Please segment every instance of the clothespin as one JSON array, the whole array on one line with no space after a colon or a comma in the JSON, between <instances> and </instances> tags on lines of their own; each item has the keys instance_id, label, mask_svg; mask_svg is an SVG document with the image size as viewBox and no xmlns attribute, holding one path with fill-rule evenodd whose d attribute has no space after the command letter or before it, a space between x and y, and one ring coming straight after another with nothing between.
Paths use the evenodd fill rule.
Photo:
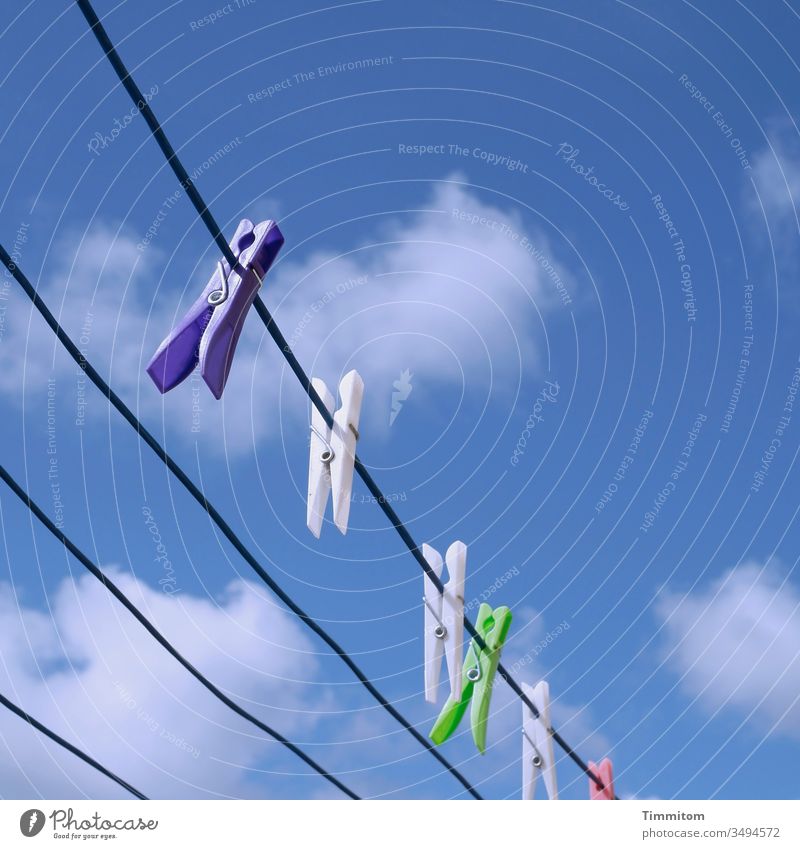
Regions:
<instances>
[{"instance_id":1,"label":"clothespin","mask_svg":"<svg viewBox=\"0 0 800 849\"><path fill-rule=\"evenodd\" d=\"M589 760L589 768L600 780L604 786L601 790L592 778L589 778L590 799L595 800L615 800L613 777L613 766L610 758L604 758L599 765Z\"/></svg>"},{"instance_id":2,"label":"clothespin","mask_svg":"<svg viewBox=\"0 0 800 849\"><path fill-rule=\"evenodd\" d=\"M493 610L487 603L481 603L476 623L476 629L484 641L486 649L479 648L475 640L471 641L463 666L461 695L457 698L451 695L430 732L431 739L437 744L441 744L450 737L457 727L471 701L471 724L473 740L480 753L485 753L488 719L491 695L500 655L512 621L511 611L504 605Z\"/></svg>"},{"instance_id":3,"label":"clothespin","mask_svg":"<svg viewBox=\"0 0 800 849\"><path fill-rule=\"evenodd\" d=\"M319 539L329 495L333 489L333 514L334 522L342 534L346 534L349 516L359 420L364 388L364 383L357 371L352 370L343 377L339 385L340 409L334 413L335 399L323 381L317 378L312 379L312 384L333 417L334 427L330 428L317 408L312 405L311 434L307 512L307 524L312 533Z\"/></svg>"},{"instance_id":4,"label":"clothespin","mask_svg":"<svg viewBox=\"0 0 800 849\"><path fill-rule=\"evenodd\" d=\"M446 659L449 676L451 696L457 699L461 696L463 647L464 591L467 548L463 542L456 541L447 549L445 557L449 579L444 588L444 593L440 593L427 574L423 572L424 586L424 655L425 697L428 702L435 704L440 677L443 655ZM443 564L441 554L428 544L422 545L422 554L436 576L441 577Z\"/></svg>"},{"instance_id":5,"label":"clothespin","mask_svg":"<svg viewBox=\"0 0 800 849\"><path fill-rule=\"evenodd\" d=\"M181 321L162 342L147 367L147 372L161 393L165 393L183 381L199 363L202 376L215 398L220 399L226 383L244 321L266 274L285 241L276 223L270 219L255 225L247 219L242 219L229 245L238 261L233 270L225 259L220 261L207 286Z\"/></svg>"},{"instance_id":6,"label":"clothespin","mask_svg":"<svg viewBox=\"0 0 800 849\"><path fill-rule=\"evenodd\" d=\"M523 691L540 713L536 718L530 708L523 701L523 732L522 770L523 776L522 797L525 801L534 799L537 776L542 773L548 798L554 800L558 798L557 781L550 715L549 684L545 681L541 681L534 687L523 683Z\"/></svg>"}]
</instances>

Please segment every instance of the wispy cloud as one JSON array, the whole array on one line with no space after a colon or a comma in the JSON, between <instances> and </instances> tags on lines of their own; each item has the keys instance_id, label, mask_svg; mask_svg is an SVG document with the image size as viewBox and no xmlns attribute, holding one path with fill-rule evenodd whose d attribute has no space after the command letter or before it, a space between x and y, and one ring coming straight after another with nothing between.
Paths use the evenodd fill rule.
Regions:
<instances>
[{"instance_id":1,"label":"wispy cloud","mask_svg":"<svg viewBox=\"0 0 800 849\"><path fill-rule=\"evenodd\" d=\"M158 797L194 798L209 795L249 796L266 792L280 797L292 791L281 771L305 773L307 768L264 735L221 705L151 639L93 578L65 579L51 599L49 612L18 603L10 586L0 585L0 690L145 792ZM315 656L302 627L248 582L235 582L216 600L184 594L169 596L129 576L110 570L119 585L197 667L261 718L290 736L308 734L316 725L315 707L323 697L310 682L318 671ZM7 711L0 714L0 782L6 796L58 798L85 793L93 798L107 798L119 792L111 783L40 737ZM248 783L246 767L261 766L258 784Z\"/></svg>"},{"instance_id":2,"label":"wispy cloud","mask_svg":"<svg viewBox=\"0 0 800 849\"><path fill-rule=\"evenodd\" d=\"M394 382L405 369L414 374L415 400L419 401L445 383L463 384L467 393L490 384L497 393L521 370L537 368L540 313L561 302L537 252L542 250L563 281L570 277L558 264L542 234L525 228L518 212L495 205L457 182L444 182L433 191L423 209L399 214L344 252L314 251L300 260L289 253L269 276L263 294L308 372L335 384L343 373L357 367L366 381L364 420L377 433L387 434ZM79 240L68 236L51 255L57 258L44 273L39 290L75 340L84 337L86 356L110 377L121 395L147 417L162 416L168 430L232 452L252 450L253 443L278 432L282 415L294 423L305 422L308 404L295 385L281 396L277 376L285 364L254 314L246 323L223 402L217 404L199 381L188 381L162 399L142 371L154 348L207 282L209 269L200 269L181 299L174 287L165 287L150 305L161 257L151 250L140 253L132 236L100 226ZM18 294L7 312L5 337L0 348L0 392L19 404L25 392L42 392L48 375L75 375L75 366L60 350L51 332ZM93 408L106 414L101 403Z\"/></svg>"},{"instance_id":3,"label":"wispy cloud","mask_svg":"<svg viewBox=\"0 0 800 849\"><path fill-rule=\"evenodd\" d=\"M753 158L753 178L758 188L761 200L768 215L794 220L800 200L800 159L794 147L786 143L777 135L771 145L757 151Z\"/></svg>"},{"instance_id":4,"label":"wispy cloud","mask_svg":"<svg viewBox=\"0 0 800 849\"><path fill-rule=\"evenodd\" d=\"M681 676L683 687L712 713L731 709L743 717L750 715L761 728L800 738L800 590L786 579L785 571L778 563L762 564L748 562L728 572L715 582L688 594L664 592L656 609L666 628L670 661Z\"/></svg>"},{"instance_id":5,"label":"wispy cloud","mask_svg":"<svg viewBox=\"0 0 800 849\"><path fill-rule=\"evenodd\" d=\"M775 123L769 137L769 142L753 155L752 178L755 192L748 186L746 197L748 209L756 232L769 242L779 260L797 258L797 236L800 229L800 157L798 153L796 133L790 133L787 127ZM766 216L766 231L764 220Z\"/></svg>"}]
</instances>

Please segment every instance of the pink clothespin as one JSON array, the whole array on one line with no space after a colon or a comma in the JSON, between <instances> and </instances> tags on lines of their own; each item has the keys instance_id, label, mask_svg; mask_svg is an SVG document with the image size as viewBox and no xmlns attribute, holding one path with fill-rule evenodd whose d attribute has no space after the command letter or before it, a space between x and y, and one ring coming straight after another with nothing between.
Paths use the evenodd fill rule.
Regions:
<instances>
[{"instance_id":1,"label":"pink clothespin","mask_svg":"<svg viewBox=\"0 0 800 849\"><path fill-rule=\"evenodd\" d=\"M614 800L615 796L613 782L613 768L612 763L609 758L606 758L598 765L591 761L588 764L589 768L600 781L604 784L604 788L600 789L592 779L589 778L590 800Z\"/></svg>"}]
</instances>

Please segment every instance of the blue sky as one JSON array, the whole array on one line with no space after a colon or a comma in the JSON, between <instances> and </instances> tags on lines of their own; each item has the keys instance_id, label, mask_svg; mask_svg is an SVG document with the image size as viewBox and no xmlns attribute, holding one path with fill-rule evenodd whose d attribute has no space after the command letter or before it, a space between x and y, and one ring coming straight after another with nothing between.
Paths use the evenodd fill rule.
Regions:
<instances>
[{"instance_id":1,"label":"blue sky","mask_svg":"<svg viewBox=\"0 0 800 849\"><path fill-rule=\"evenodd\" d=\"M796 200L800 191L797 3L561 2L557 10L520 2L311 4L98 2L97 10L220 224L231 233L241 217L278 219L287 241L261 293L308 372L333 384L353 367L366 382L359 452L420 544L468 543L467 598L511 606L515 617L503 660L524 683L549 680L556 726L586 759L612 756L620 796L703 798L795 798L800 709L797 451L800 447ZM346 538L327 522L318 543L305 528L308 402L255 314L249 317L222 403L195 378L162 398L143 371L156 346L204 287L217 259L213 244L72 3L17 5L2 31L0 239L84 351L194 478L279 582L343 644L402 712L426 732L438 711L422 699L420 571L358 481ZM463 788L377 706L328 650L274 601L198 507L74 365L7 274L0 290L0 380L3 463L80 546L111 571L200 668L365 796L458 798ZM0 688L152 797L327 797L333 788L230 715L159 651L7 491L1 507ZM6 797L112 797L118 789L4 714L0 719L0 794ZM443 749L487 798L519 797L521 704L505 686L496 688L486 756L476 754L467 729ZM586 798L586 780L567 759L558 761L562 796ZM393 384L408 369L412 390L390 426Z\"/></svg>"}]
</instances>

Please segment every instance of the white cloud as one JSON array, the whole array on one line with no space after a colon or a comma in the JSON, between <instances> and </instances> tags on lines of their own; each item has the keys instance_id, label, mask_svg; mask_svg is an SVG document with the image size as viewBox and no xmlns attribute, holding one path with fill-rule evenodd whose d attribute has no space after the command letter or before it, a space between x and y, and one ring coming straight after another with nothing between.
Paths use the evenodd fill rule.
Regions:
<instances>
[{"instance_id":1,"label":"white cloud","mask_svg":"<svg viewBox=\"0 0 800 849\"><path fill-rule=\"evenodd\" d=\"M484 224L461 221L454 212L462 211L486 221L507 224L517 233L525 232L518 215L486 202L460 185L445 183L436 188L426 210L392 220L366 245L346 254L315 253L298 265L289 261L278 275L280 292L288 292L277 314L285 333L294 339L302 361L317 365L325 378L332 379L355 364L368 382L388 388L406 366L423 379L458 381L473 368L484 369L491 354L497 382L519 369L519 356L529 368L537 361L534 334L537 308L547 307L551 300L538 262L509 236ZM316 314L310 305L327 296L327 302ZM341 292L350 280L359 281L351 290Z\"/></svg>"},{"instance_id":2,"label":"white cloud","mask_svg":"<svg viewBox=\"0 0 800 849\"><path fill-rule=\"evenodd\" d=\"M767 222L773 237L778 239L776 247L780 253L786 246L787 229L797 231L797 219L800 214L800 156L796 154L797 140L788 136L785 129L777 128L770 137L770 144L759 150L753 155L752 176L758 195L748 194L750 210L759 228L763 226L763 214L767 215Z\"/></svg>"},{"instance_id":3,"label":"white cloud","mask_svg":"<svg viewBox=\"0 0 800 849\"><path fill-rule=\"evenodd\" d=\"M554 282L520 241L527 236L569 288L570 282L542 234L525 227L519 214L491 203L456 182L438 184L424 209L396 215L350 252L315 251L302 260L290 255L270 273L262 294L307 371L334 384L349 368L358 368L366 382L364 417L374 436L387 431L393 383L404 369L411 369L415 404L435 392L443 383L460 385L483 404L490 381L492 392L510 392L520 373L538 367L536 338L540 328L539 314L557 302ZM279 429L278 404L293 425L306 422L307 404L292 375L281 398L276 377L285 364L254 313L247 320L222 405L201 384L194 398L189 380L162 400L142 370L157 345L207 282L208 270L200 264L195 285L188 286L180 304L174 286L165 287L148 318L155 275L164 258L151 249L139 254L134 236L100 226L81 238L67 236L53 249L39 291L76 342L91 313L85 354L126 400L149 421L161 416L172 433L190 435L193 401L200 404L198 438L229 452L245 451ZM48 375L68 376L73 395L75 366L37 315L30 319L31 307L12 287L15 297L8 310L0 360L0 390L19 404L24 370L26 393L44 393ZM87 407L89 415L106 415L106 405L99 400ZM453 210L476 216L478 224L458 219Z\"/></svg>"},{"instance_id":4,"label":"white cloud","mask_svg":"<svg viewBox=\"0 0 800 849\"><path fill-rule=\"evenodd\" d=\"M51 598L50 613L18 603L9 584L0 584L0 691L150 796L196 798L214 794L244 796L285 793L286 781L279 772L308 772L307 767L256 728L235 716L178 665L93 578L82 576L75 581L65 580ZM302 626L264 597L258 588L246 582L233 582L217 601L182 593L171 597L115 570L109 570L117 583L193 663L215 683L272 726L291 737L306 736L316 724L315 710L327 697L310 684L318 664ZM0 782L5 796L61 798L86 794L91 798L109 798L126 793L35 732L6 710L1 710L0 723ZM258 786L247 782L247 768L256 766L279 775L260 774ZM308 792L316 790L323 779L315 777Z\"/></svg>"},{"instance_id":5,"label":"white cloud","mask_svg":"<svg viewBox=\"0 0 800 849\"><path fill-rule=\"evenodd\" d=\"M113 355L120 388L126 395L138 384L137 367L144 323L142 309L135 301L135 284L149 274L155 255L149 260L139 253L133 239L115 234L110 228L98 227L79 240L65 236L50 254L58 259L46 266L37 289L50 309L90 360L97 359L96 366L104 374ZM73 374L77 367L61 348L60 344L16 284L12 282L5 322L5 331L0 349L0 390L19 402L23 386L36 392L52 374ZM30 277L33 270L23 267Z\"/></svg>"},{"instance_id":6,"label":"white cloud","mask_svg":"<svg viewBox=\"0 0 800 849\"><path fill-rule=\"evenodd\" d=\"M656 609L668 634L670 662L682 676L682 684L688 693L698 698L712 714L725 709L735 709L742 718L753 712L752 718L763 728L800 738L800 591L785 580L780 565L774 562L766 565L748 562L728 572L712 584L689 594L663 592Z\"/></svg>"}]
</instances>

